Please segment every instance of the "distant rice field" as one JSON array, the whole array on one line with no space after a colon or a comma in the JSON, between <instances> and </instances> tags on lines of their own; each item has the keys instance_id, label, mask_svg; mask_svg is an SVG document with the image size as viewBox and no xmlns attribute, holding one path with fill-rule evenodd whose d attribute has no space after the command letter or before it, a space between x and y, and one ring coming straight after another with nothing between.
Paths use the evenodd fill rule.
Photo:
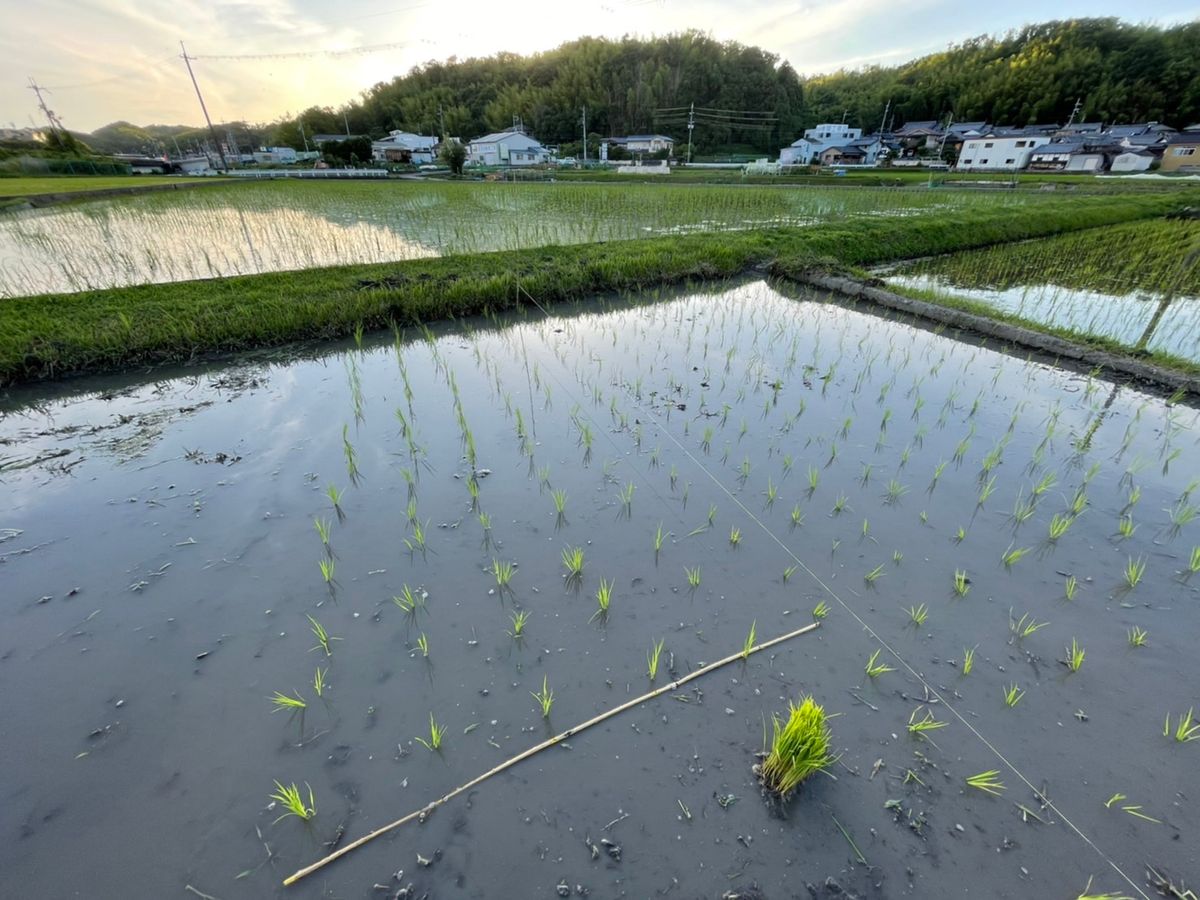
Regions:
<instances>
[{"instance_id":1,"label":"distant rice field","mask_svg":"<svg viewBox=\"0 0 1200 900\"><path fill-rule=\"evenodd\" d=\"M867 216L947 215L956 209L1045 203L1045 198L1009 194L915 189L564 184L318 183L275 182L93 201L45 209L19 211L0 216L0 298L358 263L383 262L432 256L692 233L810 225Z\"/></svg>"}]
</instances>

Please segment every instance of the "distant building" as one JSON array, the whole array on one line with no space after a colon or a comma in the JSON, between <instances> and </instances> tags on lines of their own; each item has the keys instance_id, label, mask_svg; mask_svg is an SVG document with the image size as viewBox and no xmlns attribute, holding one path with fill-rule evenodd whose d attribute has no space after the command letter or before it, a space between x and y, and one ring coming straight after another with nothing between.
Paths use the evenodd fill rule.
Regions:
<instances>
[{"instance_id":1,"label":"distant building","mask_svg":"<svg viewBox=\"0 0 1200 900\"><path fill-rule=\"evenodd\" d=\"M471 141L468 145L468 164L480 166L528 166L548 162L551 152L535 139L519 131L508 131L486 135Z\"/></svg>"},{"instance_id":2,"label":"distant building","mask_svg":"<svg viewBox=\"0 0 1200 900\"><path fill-rule=\"evenodd\" d=\"M621 147L630 154L643 153L657 153L665 151L669 154L673 152L675 142L673 138L663 135L633 135L622 137L615 137L607 138L605 142L613 146Z\"/></svg>"},{"instance_id":3,"label":"distant building","mask_svg":"<svg viewBox=\"0 0 1200 900\"><path fill-rule=\"evenodd\" d=\"M1179 173L1200 174L1200 131L1185 131L1172 136L1165 145L1160 172L1167 173L1175 172Z\"/></svg>"},{"instance_id":4,"label":"distant building","mask_svg":"<svg viewBox=\"0 0 1200 900\"><path fill-rule=\"evenodd\" d=\"M412 164L428 164L434 161L437 146L439 142L436 137L427 136L396 130L390 132L386 138L372 141L372 156L375 161Z\"/></svg>"},{"instance_id":5,"label":"distant building","mask_svg":"<svg viewBox=\"0 0 1200 900\"><path fill-rule=\"evenodd\" d=\"M1104 142L1077 137L1072 139L1056 140L1038 147L1029 156L1028 171L1053 172L1097 173L1104 171L1107 167L1109 157Z\"/></svg>"},{"instance_id":6,"label":"distant building","mask_svg":"<svg viewBox=\"0 0 1200 900\"><path fill-rule=\"evenodd\" d=\"M995 129L982 136L964 140L956 167L960 171L1016 172L1025 168L1034 150L1041 145L1049 143L1050 139L1043 125L1023 129ZM1051 126L1055 132L1059 126Z\"/></svg>"},{"instance_id":7,"label":"distant building","mask_svg":"<svg viewBox=\"0 0 1200 900\"><path fill-rule=\"evenodd\" d=\"M1145 171L1149 170L1158 157L1154 153L1144 150L1125 150L1113 156L1110 165L1110 171L1116 173L1124 173Z\"/></svg>"},{"instance_id":8,"label":"distant building","mask_svg":"<svg viewBox=\"0 0 1200 900\"><path fill-rule=\"evenodd\" d=\"M863 137L862 128L853 128L841 123L824 123L805 130L803 137L798 139L788 147L781 150L779 161L780 165L807 165L829 148L844 146Z\"/></svg>"},{"instance_id":9,"label":"distant building","mask_svg":"<svg viewBox=\"0 0 1200 900\"><path fill-rule=\"evenodd\" d=\"M315 145L319 147L328 143L333 143L365 137L365 135L337 134L314 134L308 136L308 140Z\"/></svg>"},{"instance_id":10,"label":"distant building","mask_svg":"<svg viewBox=\"0 0 1200 900\"><path fill-rule=\"evenodd\" d=\"M254 152L252 156L255 163L273 165L294 163L298 161L298 155L296 149L289 147L266 147Z\"/></svg>"}]
</instances>

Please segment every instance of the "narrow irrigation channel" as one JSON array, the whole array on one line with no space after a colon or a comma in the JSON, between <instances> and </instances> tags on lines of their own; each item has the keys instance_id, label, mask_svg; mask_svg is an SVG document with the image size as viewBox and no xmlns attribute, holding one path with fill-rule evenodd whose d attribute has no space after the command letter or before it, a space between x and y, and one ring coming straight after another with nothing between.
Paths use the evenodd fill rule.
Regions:
<instances>
[{"instance_id":1,"label":"narrow irrigation channel","mask_svg":"<svg viewBox=\"0 0 1200 900\"><path fill-rule=\"evenodd\" d=\"M0 578L3 582L0 895L373 897L752 896L926 897L1075 898L1084 890L1153 897L1147 866L1177 886L1200 870L1200 816L1193 798L1200 674L1191 638L1200 631L1200 463L1194 407L1106 379L848 305L820 292L755 281L604 298L319 346L287 348L205 367L11 389L0 418ZM732 653L748 641L792 632L817 619L819 630L735 662L568 739L285 889L284 877L552 736ZM754 768L771 718L810 694L830 712L836 762L781 804L763 797Z\"/></svg>"}]
</instances>

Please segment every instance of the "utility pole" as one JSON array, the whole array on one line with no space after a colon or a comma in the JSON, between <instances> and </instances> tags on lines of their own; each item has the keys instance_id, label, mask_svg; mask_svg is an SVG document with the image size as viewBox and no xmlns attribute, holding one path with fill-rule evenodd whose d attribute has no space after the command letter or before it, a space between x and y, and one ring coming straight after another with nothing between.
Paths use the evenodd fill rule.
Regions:
<instances>
[{"instance_id":1,"label":"utility pole","mask_svg":"<svg viewBox=\"0 0 1200 900\"><path fill-rule=\"evenodd\" d=\"M943 159L946 139L948 137L950 129L953 123L954 117L953 113L951 113L946 124L939 147L938 157L939 161ZM931 167L929 176L928 187L932 189L933 183L933 170Z\"/></svg>"},{"instance_id":2,"label":"utility pole","mask_svg":"<svg viewBox=\"0 0 1200 900\"><path fill-rule=\"evenodd\" d=\"M581 117L582 129L583 163L585 166L587 162L587 117L586 104L582 108L582 119Z\"/></svg>"},{"instance_id":3,"label":"utility pole","mask_svg":"<svg viewBox=\"0 0 1200 900\"><path fill-rule=\"evenodd\" d=\"M1082 111L1082 99L1078 98L1075 104L1065 127L1070 127L1073 123L1076 117Z\"/></svg>"},{"instance_id":4,"label":"utility pole","mask_svg":"<svg viewBox=\"0 0 1200 900\"><path fill-rule=\"evenodd\" d=\"M309 146L306 135L302 119L298 119L298 125L302 140L305 149L305 153L309 153Z\"/></svg>"},{"instance_id":5,"label":"utility pole","mask_svg":"<svg viewBox=\"0 0 1200 900\"><path fill-rule=\"evenodd\" d=\"M439 119L441 140L444 142L446 138L446 134L444 120L444 112L442 104L439 103L438 113Z\"/></svg>"},{"instance_id":6,"label":"utility pole","mask_svg":"<svg viewBox=\"0 0 1200 900\"><path fill-rule=\"evenodd\" d=\"M38 105L45 116L52 132L61 145L62 143L59 133L60 129L65 130L55 113L47 107L41 92L50 93L48 89L41 87L30 75L29 80L29 88L36 94Z\"/></svg>"},{"instance_id":7,"label":"utility pole","mask_svg":"<svg viewBox=\"0 0 1200 900\"><path fill-rule=\"evenodd\" d=\"M202 95L190 63L191 59L187 54L183 41L180 41L182 56L194 87L212 140L215 145L221 160L223 170L228 171L229 167L222 144L218 139L205 105Z\"/></svg>"},{"instance_id":8,"label":"utility pole","mask_svg":"<svg viewBox=\"0 0 1200 900\"><path fill-rule=\"evenodd\" d=\"M887 120L890 109L890 98L885 108L879 131L881 135L886 131Z\"/></svg>"},{"instance_id":9,"label":"utility pole","mask_svg":"<svg viewBox=\"0 0 1200 900\"><path fill-rule=\"evenodd\" d=\"M351 135L348 123L348 117L347 113L345 109L343 109L343 116L346 133L348 139Z\"/></svg>"},{"instance_id":10,"label":"utility pole","mask_svg":"<svg viewBox=\"0 0 1200 900\"><path fill-rule=\"evenodd\" d=\"M694 102L691 102L689 110L689 114L687 127L688 129L688 140L687 163L690 165L692 153L692 136L695 125L694 112Z\"/></svg>"}]
</instances>

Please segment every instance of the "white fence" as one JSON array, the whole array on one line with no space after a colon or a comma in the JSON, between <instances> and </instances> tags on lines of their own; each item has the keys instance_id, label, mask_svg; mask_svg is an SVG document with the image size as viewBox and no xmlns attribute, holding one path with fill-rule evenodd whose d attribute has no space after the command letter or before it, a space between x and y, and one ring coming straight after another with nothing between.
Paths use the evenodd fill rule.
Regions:
<instances>
[{"instance_id":1,"label":"white fence","mask_svg":"<svg viewBox=\"0 0 1200 900\"><path fill-rule=\"evenodd\" d=\"M235 177L262 179L287 178L314 179L386 179L390 173L385 169L331 169L232 169L222 174Z\"/></svg>"}]
</instances>

